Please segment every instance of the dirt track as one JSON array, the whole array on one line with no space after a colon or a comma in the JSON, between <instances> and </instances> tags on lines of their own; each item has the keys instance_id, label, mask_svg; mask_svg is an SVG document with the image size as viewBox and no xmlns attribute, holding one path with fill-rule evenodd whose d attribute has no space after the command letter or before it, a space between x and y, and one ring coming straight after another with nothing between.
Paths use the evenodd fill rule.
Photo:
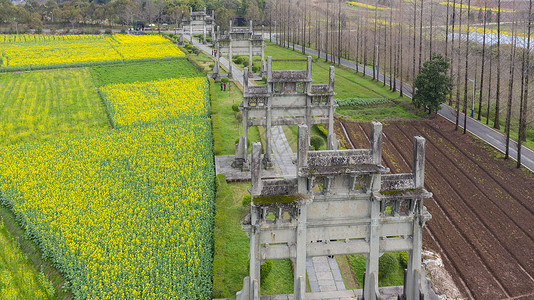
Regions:
<instances>
[{"instance_id":1,"label":"dirt track","mask_svg":"<svg viewBox=\"0 0 534 300\"><path fill-rule=\"evenodd\" d=\"M509 298L534 299L534 175L514 168L515 164L496 157L493 150L489 149L484 143L469 136L454 131L454 125L439 116L436 120L398 121L384 123L383 156L384 165L388 166L392 173L411 172L413 136L420 135L427 139L426 148L425 187L435 195L424 202L433 217L427 224L424 234L424 246L437 252L442 256L447 269L453 277L458 287L466 297L480 299L504 299ZM342 121L355 148L369 148L370 125ZM338 121L336 121L336 132L344 148L351 148L345 138Z\"/></svg>"}]
</instances>

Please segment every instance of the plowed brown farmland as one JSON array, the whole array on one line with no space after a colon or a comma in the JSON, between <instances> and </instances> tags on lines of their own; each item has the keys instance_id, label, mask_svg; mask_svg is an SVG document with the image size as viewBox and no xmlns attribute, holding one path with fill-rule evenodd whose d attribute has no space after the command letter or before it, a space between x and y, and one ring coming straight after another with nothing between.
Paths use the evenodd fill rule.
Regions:
<instances>
[{"instance_id":1,"label":"plowed brown farmland","mask_svg":"<svg viewBox=\"0 0 534 300\"><path fill-rule=\"evenodd\" d=\"M457 285L466 297L479 299L534 298L534 176L530 173L514 168L514 164L495 157L495 152L480 141L470 136L454 131L454 125L439 116L436 120L394 121L384 123L383 160L393 173L411 172L413 137L418 135L426 138L426 157L425 180L426 189L432 192L434 196L424 202L433 217L426 225L424 237L424 246L441 254L447 269L454 278ZM370 125L342 121L355 148L369 148ZM344 148L351 148L338 121L336 121L336 131Z\"/></svg>"}]
</instances>

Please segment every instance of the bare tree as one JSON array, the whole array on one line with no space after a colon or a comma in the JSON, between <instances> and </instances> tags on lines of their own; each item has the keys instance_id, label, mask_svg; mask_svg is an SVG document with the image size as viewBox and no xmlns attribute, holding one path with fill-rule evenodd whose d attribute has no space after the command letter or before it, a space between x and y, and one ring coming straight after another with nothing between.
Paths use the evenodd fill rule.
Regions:
<instances>
[{"instance_id":1,"label":"bare tree","mask_svg":"<svg viewBox=\"0 0 534 300\"><path fill-rule=\"evenodd\" d=\"M378 80L376 72L377 70L377 60L376 62L377 49L378 45L377 44L377 14L378 8L379 7L375 6L374 23L374 28L373 47L373 78L371 79L375 80L375 78ZM378 3L375 4L378 5Z\"/></svg>"},{"instance_id":2,"label":"bare tree","mask_svg":"<svg viewBox=\"0 0 534 300\"><path fill-rule=\"evenodd\" d=\"M498 37L497 42L497 75L496 98L495 115L494 124L494 128L496 129L500 129L499 110L500 112L500 75L501 71L500 52L500 38L501 30L500 32L501 18L501 0L498 0L497 24L498 30L497 28L498 34L497 32Z\"/></svg>"},{"instance_id":3,"label":"bare tree","mask_svg":"<svg viewBox=\"0 0 534 300\"><path fill-rule=\"evenodd\" d=\"M390 60L389 65L389 84L390 90L393 89L393 82L392 78L394 77L394 73L393 68L394 70L393 61L393 55L394 57L393 50L393 18L392 20L393 5L391 2L389 11L390 15L389 20L389 56ZM385 84L385 80L384 78L384 82Z\"/></svg>"},{"instance_id":4,"label":"bare tree","mask_svg":"<svg viewBox=\"0 0 534 300\"><path fill-rule=\"evenodd\" d=\"M447 1L446 22L445 31L446 29L445 38L445 57L448 57L448 42L449 24L449 11L450 3L451 2Z\"/></svg>"},{"instance_id":5,"label":"bare tree","mask_svg":"<svg viewBox=\"0 0 534 300\"><path fill-rule=\"evenodd\" d=\"M515 57L517 38L517 34L515 26L516 22L515 13L513 18L512 33L512 39L513 37L512 47L510 51L510 57L509 80L509 90L507 108L505 124L506 144L505 155L505 159L509 158L510 129L511 125L511 118L513 95L513 85L515 61Z\"/></svg>"},{"instance_id":6,"label":"bare tree","mask_svg":"<svg viewBox=\"0 0 534 300\"><path fill-rule=\"evenodd\" d=\"M339 1L338 4L338 66L340 66L340 64L342 53L342 47L341 30L341 25L342 21L341 16L341 1Z\"/></svg>"},{"instance_id":7,"label":"bare tree","mask_svg":"<svg viewBox=\"0 0 534 300\"><path fill-rule=\"evenodd\" d=\"M423 30L423 8L424 0L420 0L421 4L420 13L420 19L419 38L419 56L418 69L418 73L419 73L422 67L422 55L423 51L422 50Z\"/></svg>"},{"instance_id":8,"label":"bare tree","mask_svg":"<svg viewBox=\"0 0 534 300\"><path fill-rule=\"evenodd\" d=\"M483 30L483 43L482 48L481 69L480 88L479 101L478 114L478 118L479 122L481 120L482 104L482 94L484 79L485 54L486 46L486 35L487 13L487 1L484 1L484 9Z\"/></svg>"},{"instance_id":9,"label":"bare tree","mask_svg":"<svg viewBox=\"0 0 534 300\"><path fill-rule=\"evenodd\" d=\"M416 26L417 6L417 0L414 0L413 22L413 47L412 49L413 53L413 57L412 76L412 95L416 94L415 93L413 86L415 86L415 82L416 56Z\"/></svg>"},{"instance_id":10,"label":"bare tree","mask_svg":"<svg viewBox=\"0 0 534 300\"><path fill-rule=\"evenodd\" d=\"M460 98L460 64L461 58L460 59L461 42L461 35L462 29L461 31L462 21L462 11L461 7L463 6L463 1L461 0L460 1L459 17L458 44L457 66L458 70L457 80L456 93L456 115L455 130L458 130L459 123L460 103L459 104Z\"/></svg>"},{"instance_id":11,"label":"bare tree","mask_svg":"<svg viewBox=\"0 0 534 300\"><path fill-rule=\"evenodd\" d=\"M530 42L531 30L532 8L532 0L529 0L528 22L527 31L527 44L526 49L523 49L523 57L524 55L523 64L524 67L522 71L522 76L524 76L524 90L523 95L521 98L519 118L519 124L517 156L517 163L516 167L520 169L521 163L521 155L523 139L526 139L526 123L528 95L529 80L530 64Z\"/></svg>"},{"instance_id":12,"label":"bare tree","mask_svg":"<svg viewBox=\"0 0 534 300\"><path fill-rule=\"evenodd\" d=\"M468 75L468 66L469 58L468 60L469 52L469 48L470 24L470 20L469 16L470 12L470 4L471 0L468 0L467 17L466 43L465 50L465 70L464 91L464 119L463 134L467 133L466 132L467 122L467 95ZM474 83L473 85L473 89L475 89Z\"/></svg>"},{"instance_id":13,"label":"bare tree","mask_svg":"<svg viewBox=\"0 0 534 300\"><path fill-rule=\"evenodd\" d=\"M454 70L454 60L455 56L454 45L455 35L454 30L455 32L454 26L456 22L456 0L453 0L452 15L452 28L451 49L451 65L449 75L452 79L453 78ZM449 92L449 105L452 106L452 99L453 95L452 90L450 94ZM447 24L447 29L449 26L449 24ZM448 45L446 45L446 48L448 48ZM458 88L457 85L456 88Z\"/></svg>"},{"instance_id":14,"label":"bare tree","mask_svg":"<svg viewBox=\"0 0 534 300\"><path fill-rule=\"evenodd\" d=\"M490 67L489 72L488 95L488 99L486 119L486 125L489 125L490 116L491 104L491 100L492 82L492 70L493 60L493 56L491 53L490 58Z\"/></svg>"}]
</instances>

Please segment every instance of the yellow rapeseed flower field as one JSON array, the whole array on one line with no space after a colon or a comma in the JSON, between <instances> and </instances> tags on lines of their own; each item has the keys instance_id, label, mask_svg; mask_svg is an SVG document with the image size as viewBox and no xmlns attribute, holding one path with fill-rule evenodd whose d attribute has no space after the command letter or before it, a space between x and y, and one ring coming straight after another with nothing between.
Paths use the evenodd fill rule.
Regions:
<instances>
[{"instance_id":1,"label":"yellow rapeseed flower field","mask_svg":"<svg viewBox=\"0 0 534 300\"><path fill-rule=\"evenodd\" d=\"M167 79L157 81L128 84L113 84L105 86L101 88L105 101L113 123L115 127L175 118L175 117L184 115L198 117L207 117L208 109L208 103L202 100L207 98L208 93L206 79L202 77L189 78Z\"/></svg>"},{"instance_id":2,"label":"yellow rapeseed flower field","mask_svg":"<svg viewBox=\"0 0 534 300\"><path fill-rule=\"evenodd\" d=\"M375 6L359 2L353 1L346 1L346 3L351 4L349 5L357 6L373 10L379 9L377 10L385 10L389 8L379 7Z\"/></svg>"},{"instance_id":3,"label":"yellow rapeseed flower field","mask_svg":"<svg viewBox=\"0 0 534 300\"><path fill-rule=\"evenodd\" d=\"M440 5L448 5L453 6L457 8L461 8L462 10L466 10L469 8L474 11L483 10L498 12L498 8L492 7L485 8L471 5L470 8L468 5L457 3L452 2L448 1L450 2L440 2ZM502 13L512 13L516 12L516 10L510 9L501 8L500 11Z\"/></svg>"},{"instance_id":4,"label":"yellow rapeseed flower field","mask_svg":"<svg viewBox=\"0 0 534 300\"><path fill-rule=\"evenodd\" d=\"M214 192L214 168L207 82L205 78L180 78L129 84L115 84L102 87L102 95L116 125L115 129L83 136L54 139L46 142L2 147L0 153L0 201L14 212L29 236L39 245L45 257L49 257L65 276L76 299L211 299L213 210Z\"/></svg>"},{"instance_id":5,"label":"yellow rapeseed flower field","mask_svg":"<svg viewBox=\"0 0 534 300\"><path fill-rule=\"evenodd\" d=\"M143 36L131 35L66 35L62 36L46 35L0 35L0 71L49 68L54 67L79 66L139 59L150 59L173 58L184 56L184 54L168 40L158 35L147 35Z\"/></svg>"},{"instance_id":6,"label":"yellow rapeseed flower field","mask_svg":"<svg viewBox=\"0 0 534 300\"><path fill-rule=\"evenodd\" d=\"M38 144L16 148L11 146L0 154L0 186L5 204L9 205L25 226L28 232L40 246L44 254L52 259L70 282L76 299L119 299L132 298L165 299L188 299L209 298L211 291L213 184L214 172L210 123L207 118L185 118L173 123L159 123L148 126L131 127L92 137Z\"/></svg>"}]
</instances>

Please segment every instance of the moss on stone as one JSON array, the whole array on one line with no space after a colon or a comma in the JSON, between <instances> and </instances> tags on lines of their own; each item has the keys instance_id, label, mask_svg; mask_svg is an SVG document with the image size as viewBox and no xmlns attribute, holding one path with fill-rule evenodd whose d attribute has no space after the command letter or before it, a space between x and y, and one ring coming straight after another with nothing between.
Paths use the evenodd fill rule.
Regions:
<instances>
[{"instance_id":1,"label":"moss on stone","mask_svg":"<svg viewBox=\"0 0 534 300\"><path fill-rule=\"evenodd\" d=\"M383 195L391 195L403 193L417 192L421 193L423 192L422 190L414 189L409 189L405 190L399 190L383 191L379 192Z\"/></svg>"},{"instance_id":2,"label":"moss on stone","mask_svg":"<svg viewBox=\"0 0 534 300\"><path fill-rule=\"evenodd\" d=\"M287 204L294 203L300 200L301 198L295 195L293 196L266 196L254 197L253 200L254 204L259 205L280 204Z\"/></svg>"}]
</instances>

